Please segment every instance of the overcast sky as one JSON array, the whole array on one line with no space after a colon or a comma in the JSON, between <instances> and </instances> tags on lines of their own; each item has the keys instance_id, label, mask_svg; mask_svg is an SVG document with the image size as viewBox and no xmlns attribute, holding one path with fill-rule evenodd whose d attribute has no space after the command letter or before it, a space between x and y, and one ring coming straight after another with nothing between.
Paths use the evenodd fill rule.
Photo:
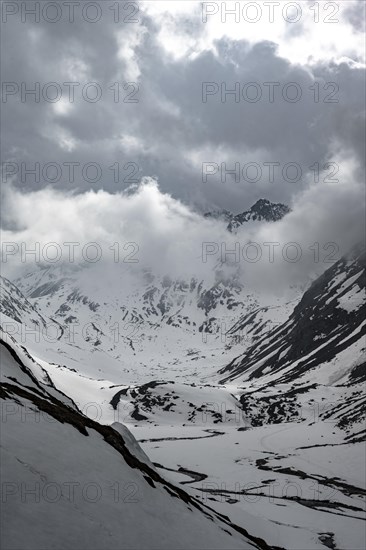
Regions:
<instances>
[{"instance_id":1,"label":"overcast sky","mask_svg":"<svg viewBox=\"0 0 366 550\"><path fill-rule=\"evenodd\" d=\"M266 2L240 2L237 16L221 13L221 2L160 2L120 3L118 12L115 2L96 2L83 13L84 1L75 6L71 22L70 7L60 0L58 12L53 5L40 13L39 22L9 2L3 8L2 39L2 148L4 204L3 218L8 238L19 240L26 229L29 239L49 230L46 224L54 224L60 239L68 230L69 210L60 210L61 203L66 208L70 190L81 194L81 203L74 199L74 209L82 203L83 193L92 190L118 195L146 176L157 180L155 203L182 205L189 213L224 207L238 214L262 197L288 204L297 212L296 226L306 232L312 214L312 232L334 235L333 241L355 226L346 242L356 238L363 216L363 166L365 107L364 1L341 2L308 2L282 3L273 7L273 22ZM58 216L41 218L45 225L32 233L32 219L21 208L31 208L36 203L54 207ZM113 200L100 202L98 219L103 231ZM142 211L135 210L135 219L158 215L160 210L143 203ZM239 86L239 97L229 93L222 102L221 91ZM229 170L240 170L239 176L227 174L222 182L221 163ZM23 91L34 87L40 85L40 100ZM33 169L39 162L40 176L25 171ZM226 2L227 10L235 8L235 2ZM92 101L98 91L102 94L98 101ZM61 89L61 99L53 101ZM75 101L69 101L72 88ZM203 98L203 88L210 92Z\"/></svg>"}]
</instances>

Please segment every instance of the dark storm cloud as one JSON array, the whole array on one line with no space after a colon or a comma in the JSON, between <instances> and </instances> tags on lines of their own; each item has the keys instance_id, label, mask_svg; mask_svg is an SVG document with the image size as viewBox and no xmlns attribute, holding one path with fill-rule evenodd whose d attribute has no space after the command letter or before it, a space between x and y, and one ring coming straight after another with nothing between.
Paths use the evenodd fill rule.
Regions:
<instances>
[{"instance_id":1,"label":"dark storm cloud","mask_svg":"<svg viewBox=\"0 0 366 550\"><path fill-rule=\"evenodd\" d=\"M291 204L296 194L302 192L314 175L310 167L317 163L322 167L342 148L360 160L364 144L362 125L364 113L364 70L346 62L339 65L319 64L311 68L292 64L278 55L275 43L263 42L250 46L245 40L235 41L225 37L216 43L216 52L204 51L194 58L175 59L164 50L157 38L159 23L140 13L141 24L115 24L110 16L93 25L77 17L74 23L21 23L14 18L4 25L3 41L6 45L2 73L3 81L33 83L80 81L80 86L75 91L75 102L70 110L55 110L55 105L42 100L36 104L31 97L23 104L18 95L9 97L3 105L3 161L24 162L31 168L36 161L43 167L47 162L57 162L62 168L62 177L53 185L57 189L105 189L112 192L128 187L132 180L147 176L157 176L162 191L202 209L217 206L237 211L243 210L261 196ZM228 170L239 162L241 167L254 161L264 172L259 182L235 181L230 175L223 184L219 174L202 183L202 162L212 162L219 165L225 160ZM202 82L224 83L228 89L250 82L261 84L262 98L255 103L240 99L238 104L230 94L223 104L219 92L202 103ZM121 86L121 99L127 94L122 84L133 79L139 84L138 103L114 102L110 86L117 81ZM99 83L103 92L101 101L90 103L79 97L81 86L90 81ZM294 183L284 180L282 170L285 163L297 162L303 172L301 181ZM281 91L288 82L294 82L301 90L301 99L295 103L282 99ZM17 173L15 180L22 189L42 188L50 182L41 177L38 184L30 174L23 182ZM189 31L189 19L185 16L178 18L180 30L188 36L203 32L198 18L194 18L194 31ZM100 178L93 183L93 169L84 178L80 169L91 161L101 166ZM333 88L323 89L327 82L334 82L340 89L335 93L336 103L323 103ZM278 162L273 183L269 182L263 162ZM268 101L269 91L263 82L276 82L274 103ZM69 181L69 169L63 165L69 162L78 162L73 183ZM319 83L320 99L316 102L311 87L315 80ZM118 178L112 168L117 162L120 170Z\"/></svg>"}]
</instances>

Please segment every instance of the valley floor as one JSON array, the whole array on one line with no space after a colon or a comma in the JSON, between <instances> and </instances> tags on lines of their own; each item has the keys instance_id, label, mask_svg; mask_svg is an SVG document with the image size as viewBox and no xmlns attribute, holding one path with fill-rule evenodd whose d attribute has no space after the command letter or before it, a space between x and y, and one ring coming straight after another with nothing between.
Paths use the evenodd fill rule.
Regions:
<instances>
[{"instance_id":1,"label":"valley floor","mask_svg":"<svg viewBox=\"0 0 366 550\"><path fill-rule=\"evenodd\" d=\"M360 550L366 547L365 500L366 493L365 478L366 449L364 443L344 444L344 435L331 422L317 422L310 426L304 423L288 423L251 428L223 425L192 427L133 425L128 426L162 475L176 484L180 484L194 496L223 514L229 516L232 522L248 529L252 534L263 538L269 545L294 550L307 550L321 548L329 548L347 550Z\"/></svg>"}]
</instances>

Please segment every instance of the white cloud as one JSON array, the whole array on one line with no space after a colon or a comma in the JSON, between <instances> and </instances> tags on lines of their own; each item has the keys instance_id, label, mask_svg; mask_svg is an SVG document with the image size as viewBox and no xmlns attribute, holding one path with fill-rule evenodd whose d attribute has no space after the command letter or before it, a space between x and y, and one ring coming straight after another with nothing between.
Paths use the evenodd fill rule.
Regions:
<instances>
[{"instance_id":1,"label":"white cloud","mask_svg":"<svg viewBox=\"0 0 366 550\"><path fill-rule=\"evenodd\" d=\"M233 261L233 255L226 256L233 270L240 268L244 283L263 292L283 291L291 284L303 284L330 266L325 260L332 251L337 260L362 238L364 221L363 210L363 183L356 178L357 166L352 158L338 159L345 168L338 182L313 184L296 199L292 212L279 222L272 224L245 224L237 235L229 234L223 222L203 218L181 202L161 192L155 180L146 179L138 186L123 193L112 194L102 190L75 194L47 189L26 193L17 191L11 187L4 191L4 212L7 229L3 230L3 251L19 250L16 256L9 255L4 265L5 273L17 274L20 270L34 268L34 257L30 256L26 262L19 263L22 242L29 249L34 249L35 243L39 243L41 264L43 250L47 243L58 243L63 253L59 263L68 263L70 258L69 248L63 243L80 243L75 249L75 260L82 261L82 248L89 243L97 243L103 255L97 266L105 265L111 270L114 264L116 246L120 252L118 268L134 269L137 273L149 268L157 274L186 279L193 276L214 282L213 267L224 258L219 249L234 250L237 242L240 249L240 258ZM258 262L250 264L243 255L243 247L250 241L258 243L263 253ZM302 259L294 263L283 260L282 252L290 242L295 242L302 251ZM216 243L216 251L202 260L202 243ZM263 243L279 243L275 248L275 262L269 261L269 247ZM135 264L126 264L121 259L131 253L139 261ZM315 261L314 247L319 242L319 260ZM294 254L294 249L290 247L289 254ZM95 250L89 252L93 258ZM332 249L328 243L335 243ZM6 243L14 243L6 248Z\"/></svg>"},{"instance_id":2,"label":"white cloud","mask_svg":"<svg viewBox=\"0 0 366 550\"><path fill-rule=\"evenodd\" d=\"M327 60L338 60L343 56L347 56L357 61L365 62L364 36L362 32L356 32L348 16L351 10L357 10L362 21L365 7L359 0L347 0L347 2L314 2L309 0L305 2L271 2L260 0L253 2L243 0L220 2L142 2L143 10L160 25L159 39L163 47L176 58L197 54L205 50L215 49L215 41L226 37L232 40L246 40L252 45L265 41L271 41L279 45L279 55L294 63L309 64ZM188 24L189 20L195 31L188 34Z\"/></svg>"}]
</instances>

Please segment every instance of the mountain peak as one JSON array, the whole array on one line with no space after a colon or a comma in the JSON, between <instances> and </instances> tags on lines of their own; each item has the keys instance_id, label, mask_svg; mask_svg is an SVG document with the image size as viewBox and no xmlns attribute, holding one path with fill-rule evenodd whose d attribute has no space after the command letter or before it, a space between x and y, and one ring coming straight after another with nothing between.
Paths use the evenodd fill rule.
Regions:
<instances>
[{"instance_id":1,"label":"mountain peak","mask_svg":"<svg viewBox=\"0 0 366 550\"><path fill-rule=\"evenodd\" d=\"M286 205L282 203L274 203L266 199L260 199L246 212L256 213L267 221L276 221L282 218L286 214L290 212L290 208Z\"/></svg>"},{"instance_id":2,"label":"mountain peak","mask_svg":"<svg viewBox=\"0 0 366 550\"><path fill-rule=\"evenodd\" d=\"M212 211L205 213L204 217L210 219L221 220L228 223L227 227L229 231L232 231L240 226L245 222L250 221L259 221L274 222L283 218L286 214L290 212L290 208L286 205L282 203L274 203L267 199L261 198L254 203L249 209L236 215L225 209Z\"/></svg>"},{"instance_id":3,"label":"mountain peak","mask_svg":"<svg viewBox=\"0 0 366 550\"><path fill-rule=\"evenodd\" d=\"M262 198L258 200L251 208L252 209L269 205L273 205L275 203L273 203L267 199L264 199Z\"/></svg>"},{"instance_id":4,"label":"mountain peak","mask_svg":"<svg viewBox=\"0 0 366 550\"><path fill-rule=\"evenodd\" d=\"M274 203L266 199L260 198L250 209L232 217L228 226L229 231L232 231L236 229L244 223L250 221L258 221L275 222L281 219L290 212L290 208L286 205L282 203Z\"/></svg>"}]
</instances>

